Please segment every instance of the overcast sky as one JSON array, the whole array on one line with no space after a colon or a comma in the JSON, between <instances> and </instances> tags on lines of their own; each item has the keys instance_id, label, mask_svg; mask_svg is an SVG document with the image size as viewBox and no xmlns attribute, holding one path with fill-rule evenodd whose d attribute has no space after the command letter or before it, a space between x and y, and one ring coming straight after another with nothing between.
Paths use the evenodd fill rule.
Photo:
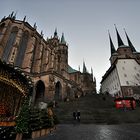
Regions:
<instances>
[{"instance_id":1,"label":"overcast sky","mask_svg":"<svg viewBox=\"0 0 140 140\"><path fill-rule=\"evenodd\" d=\"M99 90L101 78L105 73L110 66L109 57L110 59L110 48L108 36L108 31L109 29L115 46L117 49L117 40L115 31L114 24L116 24L119 32L125 44L127 44L126 38L124 33L123 28L125 28L131 40L137 51L140 51L140 0L0 0L0 18L7 16L13 11L17 12L17 19L22 20L26 14L27 20L32 26L36 21L37 25L37 29L39 33L43 30L44 38L51 37L53 34L56 27L59 35L61 37L63 31L64 33L66 42L69 44L69 64L74 68L78 70L79 64L82 71L83 60L85 60L86 65L89 72L93 67L93 73L96 78L97 82L97 90Z\"/></svg>"}]
</instances>

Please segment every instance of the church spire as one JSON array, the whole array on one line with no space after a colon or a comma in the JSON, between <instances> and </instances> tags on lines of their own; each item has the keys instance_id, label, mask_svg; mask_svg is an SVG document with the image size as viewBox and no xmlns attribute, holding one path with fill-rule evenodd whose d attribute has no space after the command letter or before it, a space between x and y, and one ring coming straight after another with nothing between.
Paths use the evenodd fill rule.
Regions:
<instances>
[{"instance_id":1,"label":"church spire","mask_svg":"<svg viewBox=\"0 0 140 140\"><path fill-rule=\"evenodd\" d=\"M13 19L16 19L17 12L16 12L13 17Z\"/></svg>"},{"instance_id":2,"label":"church spire","mask_svg":"<svg viewBox=\"0 0 140 140\"><path fill-rule=\"evenodd\" d=\"M66 44L65 38L64 37L64 33L62 33L61 42L62 44Z\"/></svg>"},{"instance_id":3,"label":"church spire","mask_svg":"<svg viewBox=\"0 0 140 140\"><path fill-rule=\"evenodd\" d=\"M12 19L13 17L14 11L13 10L10 16Z\"/></svg>"},{"instance_id":4,"label":"church spire","mask_svg":"<svg viewBox=\"0 0 140 140\"><path fill-rule=\"evenodd\" d=\"M112 54L116 52L115 48L110 35L109 30L108 31L110 43L111 53L111 57L112 55Z\"/></svg>"},{"instance_id":5,"label":"church spire","mask_svg":"<svg viewBox=\"0 0 140 140\"><path fill-rule=\"evenodd\" d=\"M93 70L91 66L91 75L93 75Z\"/></svg>"},{"instance_id":6,"label":"church spire","mask_svg":"<svg viewBox=\"0 0 140 140\"><path fill-rule=\"evenodd\" d=\"M85 65L85 62L83 60L83 73L87 73L87 69Z\"/></svg>"},{"instance_id":7,"label":"church spire","mask_svg":"<svg viewBox=\"0 0 140 140\"><path fill-rule=\"evenodd\" d=\"M37 26L35 21L34 25L34 29L37 29Z\"/></svg>"},{"instance_id":8,"label":"church spire","mask_svg":"<svg viewBox=\"0 0 140 140\"><path fill-rule=\"evenodd\" d=\"M80 73L80 64L78 68L79 70Z\"/></svg>"},{"instance_id":9,"label":"church spire","mask_svg":"<svg viewBox=\"0 0 140 140\"><path fill-rule=\"evenodd\" d=\"M122 45L124 45L124 44L121 38L117 29L116 24L115 27L117 35L118 45L118 47Z\"/></svg>"},{"instance_id":10,"label":"church spire","mask_svg":"<svg viewBox=\"0 0 140 140\"><path fill-rule=\"evenodd\" d=\"M57 38L58 37L57 32L57 28L55 28L54 37L55 38Z\"/></svg>"},{"instance_id":11,"label":"church spire","mask_svg":"<svg viewBox=\"0 0 140 140\"><path fill-rule=\"evenodd\" d=\"M130 40L127 34L125 29L124 29L128 43L128 47L129 45L131 49L133 52L136 52L136 50Z\"/></svg>"},{"instance_id":12,"label":"church spire","mask_svg":"<svg viewBox=\"0 0 140 140\"><path fill-rule=\"evenodd\" d=\"M24 23L26 19L26 16L24 16L23 21Z\"/></svg>"}]
</instances>

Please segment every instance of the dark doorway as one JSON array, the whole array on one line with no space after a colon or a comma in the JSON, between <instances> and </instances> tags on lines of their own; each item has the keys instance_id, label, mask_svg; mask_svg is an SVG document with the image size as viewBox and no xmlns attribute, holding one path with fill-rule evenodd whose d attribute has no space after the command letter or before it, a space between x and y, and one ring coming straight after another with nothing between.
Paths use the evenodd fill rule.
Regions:
<instances>
[{"instance_id":1,"label":"dark doorway","mask_svg":"<svg viewBox=\"0 0 140 140\"><path fill-rule=\"evenodd\" d=\"M62 87L60 82L57 82L55 86L55 94L54 99L56 100L60 100L61 98Z\"/></svg>"},{"instance_id":2,"label":"dark doorway","mask_svg":"<svg viewBox=\"0 0 140 140\"><path fill-rule=\"evenodd\" d=\"M45 90L45 86L43 81L39 80L36 84L36 92L35 103L37 103L43 101Z\"/></svg>"}]
</instances>

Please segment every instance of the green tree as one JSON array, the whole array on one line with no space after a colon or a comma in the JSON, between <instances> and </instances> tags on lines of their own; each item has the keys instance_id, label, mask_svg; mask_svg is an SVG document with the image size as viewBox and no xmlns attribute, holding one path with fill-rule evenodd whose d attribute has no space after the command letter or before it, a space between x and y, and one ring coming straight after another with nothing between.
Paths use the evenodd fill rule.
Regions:
<instances>
[{"instance_id":1,"label":"green tree","mask_svg":"<svg viewBox=\"0 0 140 140\"><path fill-rule=\"evenodd\" d=\"M49 128L54 126L54 121L53 116L50 116L47 111L47 109L44 109L40 111L40 124L41 128Z\"/></svg>"},{"instance_id":2,"label":"green tree","mask_svg":"<svg viewBox=\"0 0 140 140\"><path fill-rule=\"evenodd\" d=\"M29 126L31 127L29 127L31 131L39 130L40 128L40 112L38 108L32 108L30 111L30 122Z\"/></svg>"},{"instance_id":3,"label":"green tree","mask_svg":"<svg viewBox=\"0 0 140 140\"><path fill-rule=\"evenodd\" d=\"M29 131L29 120L30 116L29 111L29 98L28 97L24 97L23 103L20 111L19 115L16 120L16 132L19 133L28 133Z\"/></svg>"}]
</instances>

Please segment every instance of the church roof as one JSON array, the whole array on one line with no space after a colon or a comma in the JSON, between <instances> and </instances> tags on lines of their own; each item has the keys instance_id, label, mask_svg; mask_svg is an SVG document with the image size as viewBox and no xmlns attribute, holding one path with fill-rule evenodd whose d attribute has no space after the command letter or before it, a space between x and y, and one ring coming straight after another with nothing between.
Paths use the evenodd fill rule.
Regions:
<instances>
[{"instance_id":1,"label":"church roof","mask_svg":"<svg viewBox=\"0 0 140 140\"><path fill-rule=\"evenodd\" d=\"M119 48L129 48L131 47L126 45L123 45L119 46Z\"/></svg>"},{"instance_id":2,"label":"church roof","mask_svg":"<svg viewBox=\"0 0 140 140\"><path fill-rule=\"evenodd\" d=\"M68 73L71 73L80 72L74 69L70 66L68 64Z\"/></svg>"}]
</instances>

